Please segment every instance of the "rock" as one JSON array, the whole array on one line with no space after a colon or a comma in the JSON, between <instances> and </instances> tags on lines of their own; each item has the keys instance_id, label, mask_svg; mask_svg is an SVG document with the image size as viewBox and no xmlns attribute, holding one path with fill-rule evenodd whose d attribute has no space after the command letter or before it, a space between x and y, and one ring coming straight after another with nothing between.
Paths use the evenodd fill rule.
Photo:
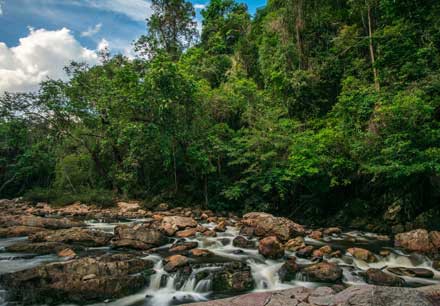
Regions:
<instances>
[{"instance_id":1,"label":"rock","mask_svg":"<svg viewBox=\"0 0 440 306\"><path fill-rule=\"evenodd\" d=\"M387 208L387 210L384 214L383 219L393 224L397 222L398 220L399 213L400 213L402 208L400 204L396 203Z\"/></svg>"},{"instance_id":2,"label":"rock","mask_svg":"<svg viewBox=\"0 0 440 306\"><path fill-rule=\"evenodd\" d=\"M253 237L254 235L255 229L253 227L247 226L242 226L240 229L240 230L239 234L243 236L249 237Z\"/></svg>"},{"instance_id":3,"label":"rock","mask_svg":"<svg viewBox=\"0 0 440 306\"><path fill-rule=\"evenodd\" d=\"M215 231L211 230L207 230L203 232L203 235L207 237L216 237L217 235L217 233Z\"/></svg>"},{"instance_id":4,"label":"rock","mask_svg":"<svg viewBox=\"0 0 440 306\"><path fill-rule=\"evenodd\" d=\"M166 203L163 203L159 204L156 208L157 211L167 211L169 209L169 205Z\"/></svg>"},{"instance_id":5,"label":"rock","mask_svg":"<svg viewBox=\"0 0 440 306\"><path fill-rule=\"evenodd\" d=\"M254 213L249 213L243 216L242 225L249 227L254 228L254 235L260 237L275 236L282 241L287 241L291 236L295 235L299 235L304 236L305 232L304 227L286 218L280 217L274 217L273 215L265 213L253 212Z\"/></svg>"},{"instance_id":6,"label":"rock","mask_svg":"<svg viewBox=\"0 0 440 306\"><path fill-rule=\"evenodd\" d=\"M386 257L390 255L391 253L391 251L386 249L384 249L380 251L379 255L383 257Z\"/></svg>"},{"instance_id":7,"label":"rock","mask_svg":"<svg viewBox=\"0 0 440 306\"><path fill-rule=\"evenodd\" d=\"M314 249L314 247L312 246L305 246L305 247L301 249L296 252L296 256L300 258L308 258L312 256Z\"/></svg>"},{"instance_id":8,"label":"rock","mask_svg":"<svg viewBox=\"0 0 440 306\"><path fill-rule=\"evenodd\" d=\"M145 272L153 267L153 262L127 254L114 254L95 258L89 257L63 262L46 264L34 268L12 273L0 275L0 284L7 284L9 299L24 304L58 304L68 302L82 304L109 299L115 299L134 293L145 286L148 282L148 276Z\"/></svg>"},{"instance_id":9,"label":"rock","mask_svg":"<svg viewBox=\"0 0 440 306\"><path fill-rule=\"evenodd\" d=\"M245 237L241 236L238 236L233 239L232 243L234 247L242 248L247 249L254 249L255 247L255 242L247 239Z\"/></svg>"},{"instance_id":10,"label":"rock","mask_svg":"<svg viewBox=\"0 0 440 306\"><path fill-rule=\"evenodd\" d=\"M196 227L198 225L196 221L192 218L188 217L172 216L167 216L162 219L161 228L168 236L172 236L179 230Z\"/></svg>"},{"instance_id":11,"label":"rock","mask_svg":"<svg viewBox=\"0 0 440 306\"><path fill-rule=\"evenodd\" d=\"M400 233L395 236L395 246L400 247L408 251L414 252L427 253L433 253L438 251L439 246L439 236L438 232L434 232L428 233L428 231L423 229L418 229L408 232Z\"/></svg>"},{"instance_id":12,"label":"rock","mask_svg":"<svg viewBox=\"0 0 440 306\"><path fill-rule=\"evenodd\" d=\"M211 251L204 249L194 249L190 250L190 256L195 257L209 257L214 255Z\"/></svg>"},{"instance_id":13,"label":"rock","mask_svg":"<svg viewBox=\"0 0 440 306\"><path fill-rule=\"evenodd\" d=\"M72 258L76 257L76 253L71 249L70 248L67 248L60 250L57 255L60 257L65 257Z\"/></svg>"},{"instance_id":14,"label":"rock","mask_svg":"<svg viewBox=\"0 0 440 306\"><path fill-rule=\"evenodd\" d=\"M175 233L175 237L176 236L180 238L185 238L194 237L198 231L198 229L196 228L190 228L190 229L179 231Z\"/></svg>"},{"instance_id":15,"label":"rock","mask_svg":"<svg viewBox=\"0 0 440 306\"><path fill-rule=\"evenodd\" d=\"M42 255L51 254L55 254L64 249L68 248L69 246L65 244L56 242L48 242L34 243L24 242L20 242L5 247L6 252L21 253L28 253Z\"/></svg>"},{"instance_id":16,"label":"rock","mask_svg":"<svg viewBox=\"0 0 440 306\"><path fill-rule=\"evenodd\" d=\"M202 213L200 217L201 220L206 220L210 217L205 213Z\"/></svg>"},{"instance_id":17,"label":"rock","mask_svg":"<svg viewBox=\"0 0 440 306\"><path fill-rule=\"evenodd\" d=\"M323 234L328 236L338 234L339 234L343 231L340 228L336 227L332 227L325 229L323 232Z\"/></svg>"},{"instance_id":18,"label":"rock","mask_svg":"<svg viewBox=\"0 0 440 306\"><path fill-rule=\"evenodd\" d=\"M329 255L330 258L341 258L342 256L342 252L339 250L337 250L335 251L330 254Z\"/></svg>"},{"instance_id":19,"label":"rock","mask_svg":"<svg viewBox=\"0 0 440 306\"><path fill-rule=\"evenodd\" d=\"M337 282L341 280L342 276L342 269L334 263L324 262L314 264L306 267L301 270L302 274L312 281L323 282Z\"/></svg>"},{"instance_id":20,"label":"rock","mask_svg":"<svg viewBox=\"0 0 440 306\"><path fill-rule=\"evenodd\" d=\"M289 240L284 246L285 250L288 251L295 252L305 247L306 246L305 243L304 238L300 236L297 237Z\"/></svg>"},{"instance_id":21,"label":"rock","mask_svg":"<svg viewBox=\"0 0 440 306\"><path fill-rule=\"evenodd\" d=\"M331 246L327 245L324 246L318 249L313 251L312 256L317 258L321 258L332 253L332 249Z\"/></svg>"},{"instance_id":22,"label":"rock","mask_svg":"<svg viewBox=\"0 0 440 306\"><path fill-rule=\"evenodd\" d=\"M95 247L108 245L108 244L113 236L112 234L94 230L82 228L71 228L69 229L65 229L53 231L46 231L38 232L29 236L29 240L33 242L55 242L69 244L79 244L79 245Z\"/></svg>"},{"instance_id":23,"label":"rock","mask_svg":"<svg viewBox=\"0 0 440 306\"><path fill-rule=\"evenodd\" d=\"M178 242L174 244L173 244L171 248L169 250L170 253L179 253L188 251L192 249L197 248L198 244L198 242Z\"/></svg>"},{"instance_id":24,"label":"rock","mask_svg":"<svg viewBox=\"0 0 440 306\"><path fill-rule=\"evenodd\" d=\"M322 239L323 235L324 234L320 231L316 230L314 231L312 231L308 236L313 239L318 240Z\"/></svg>"},{"instance_id":25,"label":"rock","mask_svg":"<svg viewBox=\"0 0 440 306\"><path fill-rule=\"evenodd\" d=\"M435 259L437 260L433 260L432 266L435 270L440 271L440 260Z\"/></svg>"},{"instance_id":26,"label":"rock","mask_svg":"<svg viewBox=\"0 0 440 306\"><path fill-rule=\"evenodd\" d=\"M433 278L434 274L432 270L421 268L415 268L395 267L390 267L392 268L387 268L387 271L400 276L418 277L423 278Z\"/></svg>"},{"instance_id":27,"label":"rock","mask_svg":"<svg viewBox=\"0 0 440 306\"><path fill-rule=\"evenodd\" d=\"M276 259L280 258L284 256L284 250L282 245L275 236L271 236L269 237L263 238L259 243L258 250L260 254L268 258L275 259Z\"/></svg>"},{"instance_id":28,"label":"rock","mask_svg":"<svg viewBox=\"0 0 440 306\"><path fill-rule=\"evenodd\" d=\"M120 225L115 228L115 236L112 242L112 246L119 248L123 247L136 249L143 250L147 250L159 246L166 244L168 240L160 231L155 229L151 229L148 224L137 224L133 225Z\"/></svg>"},{"instance_id":29,"label":"rock","mask_svg":"<svg viewBox=\"0 0 440 306\"><path fill-rule=\"evenodd\" d=\"M0 228L0 238L18 237L23 236L28 236L32 234L34 234L38 232L45 231L46 229L40 227L22 226L13 226L5 228Z\"/></svg>"},{"instance_id":30,"label":"rock","mask_svg":"<svg viewBox=\"0 0 440 306\"><path fill-rule=\"evenodd\" d=\"M215 228L213 229L217 232L225 232L226 230L226 222L224 221L220 221L222 222L219 222Z\"/></svg>"},{"instance_id":31,"label":"rock","mask_svg":"<svg viewBox=\"0 0 440 306\"><path fill-rule=\"evenodd\" d=\"M296 258L292 257L285 262L278 271L278 273L279 277L282 282L291 281L295 279L296 274L299 270L299 266L296 262Z\"/></svg>"},{"instance_id":32,"label":"rock","mask_svg":"<svg viewBox=\"0 0 440 306\"><path fill-rule=\"evenodd\" d=\"M173 255L168 257L163 260L164 266L164 270L167 272L176 272L179 268L184 267L189 265L189 260L187 257L180 255Z\"/></svg>"},{"instance_id":33,"label":"rock","mask_svg":"<svg viewBox=\"0 0 440 306\"><path fill-rule=\"evenodd\" d=\"M399 277L388 274L378 269L371 268L366 271L365 276L367 283L376 285L385 286L395 286L397 287L405 285L405 281Z\"/></svg>"},{"instance_id":34,"label":"rock","mask_svg":"<svg viewBox=\"0 0 440 306\"><path fill-rule=\"evenodd\" d=\"M237 293L252 290L255 286L250 267L244 263L240 262L234 262L225 265L220 271L216 271L213 275L212 290L216 293Z\"/></svg>"},{"instance_id":35,"label":"rock","mask_svg":"<svg viewBox=\"0 0 440 306\"><path fill-rule=\"evenodd\" d=\"M355 248L350 248L346 251L350 254L355 258L359 260L362 260L369 263L377 262L377 258L376 257L373 253L368 250L354 247Z\"/></svg>"},{"instance_id":36,"label":"rock","mask_svg":"<svg viewBox=\"0 0 440 306\"><path fill-rule=\"evenodd\" d=\"M432 306L436 305L435 301L431 294L438 292L438 286L431 286L435 288L424 287L419 289L388 287L381 287L369 285L359 285L350 287L341 291L336 291L328 287L319 287L315 289L300 287L277 291L269 292L254 292L247 294L219 300L189 304L185 304L185 306L278 306L282 305L291 306L394 306Z\"/></svg>"},{"instance_id":37,"label":"rock","mask_svg":"<svg viewBox=\"0 0 440 306\"><path fill-rule=\"evenodd\" d=\"M141 208L139 204L139 202L118 202L117 205L121 212L123 213L137 211Z\"/></svg>"},{"instance_id":38,"label":"rock","mask_svg":"<svg viewBox=\"0 0 440 306\"><path fill-rule=\"evenodd\" d=\"M82 222L70 220L66 218L45 218L32 215L19 215L21 216L13 215L5 215L0 217L0 223L3 227L20 226L24 226L38 228L55 229L65 229L75 227L82 227L86 225Z\"/></svg>"}]
</instances>

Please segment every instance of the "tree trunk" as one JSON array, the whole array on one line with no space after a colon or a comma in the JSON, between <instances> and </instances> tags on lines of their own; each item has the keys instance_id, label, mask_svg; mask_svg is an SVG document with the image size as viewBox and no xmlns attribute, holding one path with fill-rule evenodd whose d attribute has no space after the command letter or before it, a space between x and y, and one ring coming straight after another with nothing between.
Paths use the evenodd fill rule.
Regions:
<instances>
[{"instance_id":1,"label":"tree trunk","mask_svg":"<svg viewBox=\"0 0 440 306\"><path fill-rule=\"evenodd\" d=\"M304 19L303 12L304 0L297 0L296 3L296 14L297 12L295 29L296 35L296 41L299 60L299 69L304 70L306 70L308 65L307 66L307 61L304 52L304 45L302 36L302 32L304 28Z\"/></svg>"},{"instance_id":2,"label":"tree trunk","mask_svg":"<svg viewBox=\"0 0 440 306\"><path fill-rule=\"evenodd\" d=\"M207 209L209 204L208 191L208 177L206 174L204 177L204 191L205 205L205 209Z\"/></svg>"},{"instance_id":3,"label":"tree trunk","mask_svg":"<svg viewBox=\"0 0 440 306\"><path fill-rule=\"evenodd\" d=\"M376 91L380 91L380 86L377 68L375 66L375 54L373 41L372 20L371 11L371 7L368 3L367 5L368 15L368 23L369 45L370 57L373 71L374 83Z\"/></svg>"},{"instance_id":4,"label":"tree trunk","mask_svg":"<svg viewBox=\"0 0 440 306\"><path fill-rule=\"evenodd\" d=\"M174 178L175 192L177 195L178 190L178 186L177 171L176 151L176 143L174 139L173 142L172 146L173 156L173 162Z\"/></svg>"}]
</instances>

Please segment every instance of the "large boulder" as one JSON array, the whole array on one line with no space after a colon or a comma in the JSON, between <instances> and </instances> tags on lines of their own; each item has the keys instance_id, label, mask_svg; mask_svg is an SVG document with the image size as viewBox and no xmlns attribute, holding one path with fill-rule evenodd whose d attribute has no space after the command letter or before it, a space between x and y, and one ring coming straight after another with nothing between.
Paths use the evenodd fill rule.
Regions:
<instances>
[{"instance_id":1,"label":"large boulder","mask_svg":"<svg viewBox=\"0 0 440 306\"><path fill-rule=\"evenodd\" d=\"M420 289L387 287L382 287L367 285L361 285L359 286L352 286L340 292L336 292L332 289L328 287L321 287L314 289L299 287L279 291L267 292L255 292L235 297L212 301L189 304L185 304L185 306L276 306L282 305L311 306L406 306L432 306L436 305L435 300L432 296L433 292L436 298L438 294L438 285L431 289L424 287Z\"/></svg>"},{"instance_id":2,"label":"large boulder","mask_svg":"<svg viewBox=\"0 0 440 306\"><path fill-rule=\"evenodd\" d=\"M408 251L414 252L427 253L434 253L439 251L440 245L440 232L433 231L429 232L424 229L417 229L415 230L398 234L395 237L395 246L400 247Z\"/></svg>"},{"instance_id":3,"label":"large boulder","mask_svg":"<svg viewBox=\"0 0 440 306\"><path fill-rule=\"evenodd\" d=\"M233 262L226 265L222 267L220 271L217 271L213 274L212 289L215 293L237 293L245 291L249 291L253 289L255 285L252 275L250 267L244 263L240 262Z\"/></svg>"},{"instance_id":4,"label":"large boulder","mask_svg":"<svg viewBox=\"0 0 440 306\"><path fill-rule=\"evenodd\" d=\"M373 263L377 261L377 259L375 255L371 252L368 250L362 248L352 247L354 248L350 248L346 251L350 254L355 258L369 263Z\"/></svg>"},{"instance_id":5,"label":"large boulder","mask_svg":"<svg viewBox=\"0 0 440 306\"><path fill-rule=\"evenodd\" d=\"M398 277L384 272L379 269L378 269L371 268L366 271L365 276L367 283L376 285L385 286L390 286L399 287L404 285L405 284L404 280Z\"/></svg>"},{"instance_id":6,"label":"large boulder","mask_svg":"<svg viewBox=\"0 0 440 306\"><path fill-rule=\"evenodd\" d=\"M286 218L280 217L275 217L270 214L257 212L253 212L247 214L243 216L242 223L245 227L249 227L254 229L253 234L259 237L275 236L282 241L287 241L290 237L299 235L304 236L305 230L302 226Z\"/></svg>"},{"instance_id":7,"label":"large boulder","mask_svg":"<svg viewBox=\"0 0 440 306\"><path fill-rule=\"evenodd\" d=\"M5 215L0 217L0 223L3 227L16 226L24 226L40 228L53 229L65 229L75 227L82 227L86 225L82 222L78 221L74 221L66 218L48 218L31 215Z\"/></svg>"},{"instance_id":8,"label":"large boulder","mask_svg":"<svg viewBox=\"0 0 440 306\"><path fill-rule=\"evenodd\" d=\"M134 293L146 285L153 266L153 262L127 254L114 254L95 258L89 257L63 262L47 264L33 268L0 276L0 284L8 286L8 299L25 305L34 304L58 304L62 302L69 302L81 304L118 298Z\"/></svg>"},{"instance_id":9,"label":"large boulder","mask_svg":"<svg viewBox=\"0 0 440 306\"><path fill-rule=\"evenodd\" d=\"M177 231L182 230L188 228L193 228L197 227L198 224L197 224L196 220L190 217L172 216L167 216L162 219L161 225L161 229L169 236L173 236Z\"/></svg>"},{"instance_id":10,"label":"large boulder","mask_svg":"<svg viewBox=\"0 0 440 306\"><path fill-rule=\"evenodd\" d=\"M166 244L168 241L167 237L158 230L150 228L149 224L137 224L133 225L120 225L116 227L114 231L116 233L112 242L113 247L120 248L130 248L142 250L147 250L159 246Z\"/></svg>"},{"instance_id":11,"label":"large boulder","mask_svg":"<svg viewBox=\"0 0 440 306\"><path fill-rule=\"evenodd\" d=\"M29 236L29 240L33 242L55 242L69 244L76 244L86 246L95 247L104 246L108 245L110 241L113 236L112 234L85 228L72 228L68 229L56 230L38 232L34 234Z\"/></svg>"},{"instance_id":12,"label":"large boulder","mask_svg":"<svg viewBox=\"0 0 440 306\"><path fill-rule=\"evenodd\" d=\"M279 241L276 236L272 236L261 239L259 243L258 250L260 254L267 258L276 259L280 258L284 256L284 249L282 245Z\"/></svg>"},{"instance_id":13,"label":"large boulder","mask_svg":"<svg viewBox=\"0 0 440 306\"><path fill-rule=\"evenodd\" d=\"M313 264L302 269L301 273L305 276L311 281L322 282L336 282L341 280L342 276L342 269L337 265L333 263L325 262L326 261L315 264Z\"/></svg>"}]
</instances>

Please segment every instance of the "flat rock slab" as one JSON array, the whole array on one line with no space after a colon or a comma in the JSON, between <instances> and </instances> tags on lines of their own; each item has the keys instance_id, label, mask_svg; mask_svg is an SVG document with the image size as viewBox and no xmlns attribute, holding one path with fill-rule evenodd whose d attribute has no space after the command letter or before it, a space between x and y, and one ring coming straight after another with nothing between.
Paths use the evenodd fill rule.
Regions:
<instances>
[{"instance_id":1,"label":"flat rock slab","mask_svg":"<svg viewBox=\"0 0 440 306\"><path fill-rule=\"evenodd\" d=\"M251 293L231 298L191 304L186 305L193 306L416 306L435 306L440 305L430 296L432 293L440 291L440 286L436 288L431 287L429 291L409 288L387 287L383 287L367 285L361 286L352 286L338 293L328 287L322 287L315 289L311 289L300 287L280 291Z\"/></svg>"}]
</instances>

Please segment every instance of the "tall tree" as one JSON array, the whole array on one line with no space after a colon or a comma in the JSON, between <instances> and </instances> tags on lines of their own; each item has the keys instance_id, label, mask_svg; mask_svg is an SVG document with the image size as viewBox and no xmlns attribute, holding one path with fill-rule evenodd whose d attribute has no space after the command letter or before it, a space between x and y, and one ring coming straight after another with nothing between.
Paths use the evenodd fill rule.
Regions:
<instances>
[{"instance_id":1,"label":"tall tree","mask_svg":"<svg viewBox=\"0 0 440 306\"><path fill-rule=\"evenodd\" d=\"M170 55L173 60L177 60L185 49L189 47L195 41L197 34L195 15L195 11L192 4L184 0L152 0L151 5L153 13L147 20L147 34L140 37L135 44L135 48L139 53L150 57L161 51L163 51Z\"/></svg>"}]
</instances>

